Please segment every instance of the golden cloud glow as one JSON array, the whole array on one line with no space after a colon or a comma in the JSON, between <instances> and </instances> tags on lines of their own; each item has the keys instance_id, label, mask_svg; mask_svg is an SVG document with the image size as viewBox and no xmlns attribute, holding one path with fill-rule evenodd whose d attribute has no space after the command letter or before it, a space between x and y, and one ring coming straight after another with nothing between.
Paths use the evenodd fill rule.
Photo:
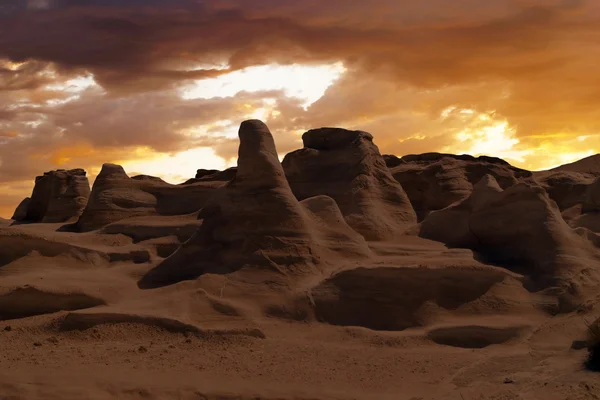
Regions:
<instances>
[{"instance_id":1,"label":"golden cloud glow","mask_svg":"<svg viewBox=\"0 0 600 400\"><path fill-rule=\"evenodd\" d=\"M47 85L41 89L60 95L46 101L46 105L53 106L63 105L76 100L80 98L83 92L91 88L97 88L99 87L92 74L90 74L83 76L79 76L66 81Z\"/></svg>"},{"instance_id":2,"label":"golden cloud glow","mask_svg":"<svg viewBox=\"0 0 600 400\"><path fill-rule=\"evenodd\" d=\"M580 149L581 143L589 139L589 135L577 135L561 133L529 137L527 143L517 137L517 128L513 126L505 119L497 117L495 111L481 113L471 109L461 109L454 106L444 109L440 115L442 120L455 118L461 121L463 127L452 134L455 140L451 145L444 147L442 151L451 153L468 154L476 156L489 155L505 159L516 166L532 170L542 170L549 169L593 155L595 151L591 149L585 150ZM415 136L411 139L424 140L425 136ZM562 140L553 140L558 138Z\"/></svg>"},{"instance_id":3,"label":"golden cloud glow","mask_svg":"<svg viewBox=\"0 0 600 400\"><path fill-rule=\"evenodd\" d=\"M167 182L177 184L194 177L198 168L213 169L224 169L230 166L223 158L217 156L213 150L209 148L204 147L189 150L170 155L155 152L147 148L140 148L134 151L134 160L127 160L117 161L125 170L131 176L137 174L142 174L156 176L161 178Z\"/></svg>"},{"instance_id":4,"label":"golden cloud glow","mask_svg":"<svg viewBox=\"0 0 600 400\"><path fill-rule=\"evenodd\" d=\"M274 64L249 67L214 78L199 80L181 91L182 99L207 99L219 97L232 97L241 92L254 92L280 90L284 92L286 96L301 99L305 108L309 106L322 97L325 92L346 70L342 62L332 64L320 65L302 65L298 64L288 65L282 65Z\"/></svg>"},{"instance_id":5,"label":"golden cloud glow","mask_svg":"<svg viewBox=\"0 0 600 400\"><path fill-rule=\"evenodd\" d=\"M462 126L460 130L453 135L456 141L451 145L444 148L443 151L477 156L484 155L491 155L511 161L515 162L523 163L527 155L531 154L530 150L519 148L520 141L516 136L516 130L506 120L496 117L494 111L480 113L472 109L462 109L455 107L450 107L442 111L440 117L445 120L449 118L455 118L462 122Z\"/></svg>"}]
</instances>

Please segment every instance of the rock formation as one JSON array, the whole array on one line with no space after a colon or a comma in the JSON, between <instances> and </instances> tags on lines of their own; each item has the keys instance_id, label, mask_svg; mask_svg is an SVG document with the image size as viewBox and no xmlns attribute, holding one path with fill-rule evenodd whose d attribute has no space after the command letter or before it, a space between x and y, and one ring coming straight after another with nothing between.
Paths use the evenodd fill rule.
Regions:
<instances>
[{"instance_id":1,"label":"rock formation","mask_svg":"<svg viewBox=\"0 0 600 400\"><path fill-rule=\"evenodd\" d=\"M582 269L589 260L586 245L572 230L561 217L560 210L541 187L524 184L518 184L503 191L491 175L487 175L476 185L468 198L445 209L433 212L420 225L420 236L442 242L452 247L470 248L478 252L488 261L516 269L531 277L533 281L542 286L549 286L564 277Z\"/></svg>"},{"instance_id":2,"label":"rock formation","mask_svg":"<svg viewBox=\"0 0 600 400\"><path fill-rule=\"evenodd\" d=\"M223 171L215 170L211 170L201 169L197 170L197 173L195 177L191 182L204 181L229 181L235 178L237 169L237 167L232 167Z\"/></svg>"},{"instance_id":3,"label":"rock formation","mask_svg":"<svg viewBox=\"0 0 600 400\"><path fill-rule=\"evenodd\" d=\"M532 173L512 166L505 161L498 158L481 156L476 158L468 155L455 155L435 153L428 153L419 155L409 155L399 158L392 156L385 156L386 162L393 176L402 186L406 192L420 220L424 219L431 211L443 209L457 201L464 199L470 195L474 185L487 174L494 176L500 186L505 189L520 182L533 182Z\"/></svg>"},{"instance_id":4,"label":"rock formation","mask_svg":"<svg viewBox=\"0 0 600 400\"><path fill-rule=\"evenodd\" d=\"M162 215L179 215L188 214L198 211L207 199L222 183L200 183L185 185L173 185L165 182L159 178L142 175L131 178L127 175L121 166L112 164L104 164L101 171L95 180L88 204L77 223L78 231L88 231L97 229L114 222L131 217Z\"/></svg>"},{"instance_id":5,"label":"rock formation","mask_svg":"<svg viewBox=\"0 0 600 400\"><path fill-rule=\"evenodd\" d=\"M71 170L58 170L46 172L41 176L36 177L35 184L31 197L26 199L18 206L13 219L20 221L51 223L65 222L80 215L85 207L90 193L89 183L84 169L75 169Z\"/></svg>"},{"instance_id":6,"label":"rock formation","mask_svg":"<svg viewBox=\"0 0 600 400\"><path fill-rule=\"evenodd\" d=\"M579 205L572 208L569 213L568 217L568 221L571 226L585 228L596 233L600 233L600 178L597 178L590 184L585 187L585 192L580 197L582 198Z\"/></svg>"},{"instance_id":7,"label":"rock formation","mask_svg":"<svg viewBox=\"0 0 600 400\"><path fill-rule=\"evenodd\" d=\"M557 203L561 211L567 210L572 207L580 205L585 201L586 194L589 186L593 183L594 179L591 175L568 171L556 170L558 171L548 171L535 173L535 179L548 193L549 197Z\"/></svg>"},{"instance_id":8,"label":"rock formation","mask_svg":"<svg viewBox=\"0 0 600 400\"><path fill-rule=\"evenodd\" d=\"M11 219L15 221L24 221L27 217L28 208L30 203L31 199L29 196L21 201L15 210L15 211Z\"/></svg>"},{"instance_id":9,"label":"rock formation","mask_svg":"<svg viewBox=\"0 0 600 400\"><path fill-rule=\"evenodd\" d=\"M391 175L370 134L362 131L352 131L336 128L323 128L308 131L303 136L304 148L286 155L282 164L291 187L296 197L301 200L318 195L327 195L335 200L349 225L369 240L389 239L403 233L408 225L416 222L416 217L411 205L402 187Z\"/></svg>"},{"instance_id":10,"label":"rock formation","mask_svg":"<svg viewBox=\"0 0 600 400\"><path fill-rule=\"evenodd\" d=\"M363 238L346 225L333 199L323 196L308 199L300 203L293 194L278 158L273 138L266 125L256 119L241 123L239 134L240 142L237 174L235 178L217 191L205 205L200 214L203 223L199 231L174 254L146 276L139 284L144 288L195 278L204 273L229 273L245 268L274 272L279 276L296 276L309 272L318 273L320 265L328 263L328 255L335 254L335 259L346 259L353 256L364 257L369 251Z\"/></svg>"}]
</instances>

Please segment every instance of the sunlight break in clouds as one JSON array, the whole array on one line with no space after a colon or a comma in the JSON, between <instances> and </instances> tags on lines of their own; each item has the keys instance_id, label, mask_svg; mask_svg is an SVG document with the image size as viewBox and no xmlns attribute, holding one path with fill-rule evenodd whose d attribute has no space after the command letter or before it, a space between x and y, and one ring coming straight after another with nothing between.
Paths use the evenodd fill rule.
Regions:
<instances>
[{"instance_id":1,"label":"sunlight break in clouds","mask_svg":"<svg viewBox=\"0 0 600 400\"><path fill-rule=\"evenodd\" d=\"M208 99L218 97L231 97L243 91L250 92L281 90L289 97L301 99L305 109L323 96L327 88L346 71L343 63L339 62L334 64L324 65L283 65L273 64L250 67L214 78L199 80L182 90L181 95L183 99L195 99L199 98Z\"/></svg>"},{"instance_id":2,"label":"sunlight break in clouds","mask_svg":"<svg viewBox=\"0 0 600 400\"><path fill-rule=\"evenodd\" d=\"M65 104L80 98L81 94L85 91L91 88L99 88L92 74L89 74L85 76L81 76L56 84L46 85L43 89L64 93L69 95L68 97L60 99L49 99L46 103L51 106L56 106Z\"/></svg>"},{"instance_id":3,"label":"sunlight break in clouds","mask_svg":"<svg viewBox=\"0 0 600 400\"><path fill-rule=\"evenodd\" d=\"M123 161L120 163L128 174L132 176L139 174L157 176L170 183L177 184L181 183L195 176L197 169L201 168L212 169L224 169L229 167L224 160L216 155L213 149L204 147L192 149L172 155L162 154L158 154L154 152L142 149L136 151L139 159L131 161Z\"/></svg>"},{"instance_id":4,"label":"sunlight break in clouds","mask_svg":"<svg viewBox=\"0 0 600 400\"><path fill-rule=\"evenodd\" d=\"M515 128L511 127L506 120L497 118L494 112L480 113L471 109L459 109L455 107L450 107L441 112L440 117L445 120L451 118L458 120L464 127L454 135L457 143L444 149L444 151L454 152L468 154L475 156L484 155L493 155L497 157L518 162L523 163L528 155L531 154L531 150L522 150L518 148L520 140L516 138Z\"/></svg>"},{"instance_id":5,"label":"sunlight break in clouds","mask_svg":"<svg viewBox=\"0 0 600 400\"><path fill-rule=\"evenodd\" d=\"M208 99L220 97L232 97L243 91L250 92L281 90L286 96L300 99L305 109L322 97L326 91L346 70L341 62L329 65L295 65L285 66L276 64L250 67L214 78L199 80L179 92L183 99ZM140 150L139 161L123 161L122 165L127 171L158 176L171 183L179 183L195 176L197 168L222 169L229 167L232 160L226 160L216 155L213 149L200 147L171 155L158 154L154 152ZM239 108L236 120L222 120L203 125L186 128L182 133L191 137L202 137L213 136L227 138L236 138L240 120L254 118L265 120L279 115L276 99L264 98L260 107L244 104Z\"/></svg>"}]
</instances>

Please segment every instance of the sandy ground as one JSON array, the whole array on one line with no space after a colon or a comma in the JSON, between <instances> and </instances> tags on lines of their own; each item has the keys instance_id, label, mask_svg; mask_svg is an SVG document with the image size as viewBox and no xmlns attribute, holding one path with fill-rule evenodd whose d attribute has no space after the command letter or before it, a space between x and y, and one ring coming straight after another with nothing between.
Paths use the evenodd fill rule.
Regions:
<instances>
[{"instance_id":1,"label":"sandy ground","mask_svg":"<svg viewBox=\"0 0 600 400\"><path fill-rule=\"evenodd\" d=\"M35 224L3 228L1 239L16 235L29 244L34 234L39 247L0 266L0 310L6 314L0 324L0 399L466 399L592 399L600 397L600 381L597 374L584 370L585 350L571 350L571 341L584 338L585 321L593 318L594 310L554 316L544 311L545 296L523 290L518 275L499 268L482 265L466 250L448 250L441 244L409 236L392 243L374 243L370 245L376 256L370 261L337 268L366 273L365 286L373 278L379 293L368 297L378 299L376 304L366 304L360 298L336 305L338 311L376 316L356 322L368 326L383 317L389 323L387 304L405 300L409 291L415 313L390 320L415 325L405 329L379 330L329 320L327 312L306 317L287 292L250 283L243 277L210 276L157 289L143 290L137 287L137 280L161 261L152 241L135 243L124 235L76 234L55 231L56 226ZM464 275L453 275L463 269L470 271L482 269L485 276L503 273L460 304L446 305L453 297L443 282L458 286ZM385 280L424 269L447 272L440 277L435 274L423 277L428 286L442 285L430 300L418 284L386 287L377 282L379 271L393 271ZM330 296L326 285L312 291L316 308ZM68 245L60 254L44 254L47 241ZM149 253L146 262L124 256L145 250ZM319 279L335 283L336 270ZM121 254L116 262L110 254Z\"/></svg>"}]
</instances>

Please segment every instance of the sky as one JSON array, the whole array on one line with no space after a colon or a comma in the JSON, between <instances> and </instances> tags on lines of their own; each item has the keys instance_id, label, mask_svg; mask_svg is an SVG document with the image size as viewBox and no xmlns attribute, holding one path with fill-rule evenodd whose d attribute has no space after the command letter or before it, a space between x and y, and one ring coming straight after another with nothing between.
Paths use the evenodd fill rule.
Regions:
<instances>
[{"instance_id":1,"label":"sky","mask_svg":"<svg viewBox=\"0 0 600 400\"><path fill-rule=\"evenodd\" d=\"M262 0L0 0L0 216L10 217L16 205L31 192L35 176L56 168L85 168L92 181L104 162L120 163L131 176L140 173L159 176L174 184L187 180L200 168L224 168L237 164L237 128L243 119L260 118L270 126L281 155L301 147L301 134L312 127L335 126L371 132L382 153L401 155L436 151L502 157L516 166L534 170L550 168L597 153L600 147L600 2L596 0Z\"/></svg>"}]
</instances>

